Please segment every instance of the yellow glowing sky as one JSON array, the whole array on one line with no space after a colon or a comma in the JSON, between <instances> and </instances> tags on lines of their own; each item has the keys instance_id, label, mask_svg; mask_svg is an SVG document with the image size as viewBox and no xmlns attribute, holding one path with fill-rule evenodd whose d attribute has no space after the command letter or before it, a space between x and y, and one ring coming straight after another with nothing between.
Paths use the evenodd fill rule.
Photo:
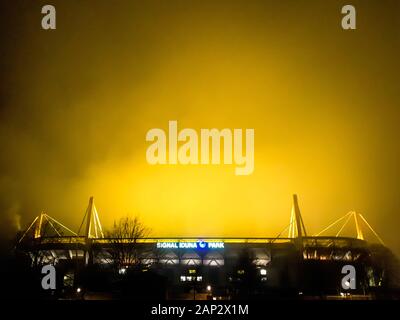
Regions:
<instances>
[{"instance_id":1,"label":"yellow glowing sky","mask_svg":"<svg viewBox=\"0 0 400 320\"><path fill-rule=\"evenodd\" d=\"M66 2L54 1L57 11L57 31L40 31L38 4L22 4L13 31L5 35L8 45L6 55L10 62L7 67L4 106L1 110L1 138L7 150L2 155L2 210L21 214L25 223L41 210L73 227L78 227L91 194L94 198L104 227L125 214L139 214L155 236L276 236L289 222L292 193L298 193L305 223L310 233L317 232L333 220L353 209L363 213L392 249L400 250L400 243L396 229L399 222L399 147L397 123L400 115L398 90L399 20L394 13L400 8L396 1L356 1L358 30L345 32L340 27L342 1L282 1L278 4L267 1L153 1L147 2L121 1L113 7L108 1ZM177 120L179 128L255 128L255 172L250 176L234 176L234 165L150 166L146 161L146 131L152 128L167 129L169 120ZM19 6L7 9L10 16Z\"/></svg>"}]
</instances>

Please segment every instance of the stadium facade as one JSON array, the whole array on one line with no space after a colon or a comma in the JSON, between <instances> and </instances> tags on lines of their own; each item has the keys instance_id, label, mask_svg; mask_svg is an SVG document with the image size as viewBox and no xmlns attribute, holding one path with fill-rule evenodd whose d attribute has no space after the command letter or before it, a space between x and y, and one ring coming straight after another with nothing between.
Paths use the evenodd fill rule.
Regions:
<instances>
[{"instance_id":1,"label":"stadium facade","mask_svg":"<svg viewBox=\"0 0 400 320\"><path fill-rule=\"evenodd\" d=\"M388 250L381 244L371 244L364 240L359 219L354 212L345 216L355 218L357 233L357 238L339 237L308 236L299 209L296 195L294 201L287 238L188 238L108 237L104 236L97 211L91 198L84 219L85 224L84 235L75 233L53 218L43 213L35 219L19 240L17 248L29 256L33 267L53 263L62 273L61 287L65 288L82 286L79 273L94 266L98 269L113 271L120 280L133 275L136 279L148 279L150 284L157 286L163 284L162 296L173 298L190 298L227 299L238 297L289 296L335 296L339 297L356 296L370 297L391 286L394 277L388 271ZM347 265L355 266L356 274L355 281L357 289L347 290L343 287L342 279L345 275L342 268Z\"/></svg>"}]
</instances>

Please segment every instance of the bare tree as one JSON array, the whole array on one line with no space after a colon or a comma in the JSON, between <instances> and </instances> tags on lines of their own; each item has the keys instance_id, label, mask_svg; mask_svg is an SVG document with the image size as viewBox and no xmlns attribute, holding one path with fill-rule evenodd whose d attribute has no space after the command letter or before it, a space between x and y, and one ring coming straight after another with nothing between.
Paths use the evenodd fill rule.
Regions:
<instances>
[{"instance_id":1,"label":"bare tree","mask_svg":"<svg viewBox=\"0 0 400 320\"><path fill-rule=\"evenodd\" d=\"M111 259L115 267L119 269L125 266L136 266L140 264L139 252L137 244L139 239L145 239L149 235L151 230L144 225L138 216L133 217L127 216L115 221L112 229L108 232L106 232L108 238L110 238L112 245L110 252Z\"/></svg>"}]
</instances>

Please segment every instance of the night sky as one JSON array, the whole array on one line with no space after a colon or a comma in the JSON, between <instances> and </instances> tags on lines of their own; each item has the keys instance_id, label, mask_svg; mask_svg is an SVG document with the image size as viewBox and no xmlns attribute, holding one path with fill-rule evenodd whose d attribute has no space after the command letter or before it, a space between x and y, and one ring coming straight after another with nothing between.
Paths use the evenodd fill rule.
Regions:
<instances>
[{"instance_id":1,"label":"night sky","mask_svg":"<svg viewBox=\"0 0 400 320\"><path fill-rule=\"evenodd\" d=\"M275 236L289 224L292 193L298 194L304 221L309 234L317 233L334 220L353 210L362 213L390 248L400 255L400 153L399 130L400 108L400 5L400 1L350 1L357 9L357 30L342 30L340 9L348 1L121 1L40 1L2 0L0 6L1 45L0 50L0 220L3 236L25 227L42 210L74 229L79 228L89 197L93 195L104 228L110 227L113 221L127 214L138 215L152 230L152 236ZM169 120L178 120L178 128L255 128L255 170L251 176L235 176L234 165L149 165L146 161L146 132L153 127L167 129ZM41 6L52 3L57 9L57 30L41 30ZM350 226L344 234L356 235Z\"/></svg>"}]
</instances>

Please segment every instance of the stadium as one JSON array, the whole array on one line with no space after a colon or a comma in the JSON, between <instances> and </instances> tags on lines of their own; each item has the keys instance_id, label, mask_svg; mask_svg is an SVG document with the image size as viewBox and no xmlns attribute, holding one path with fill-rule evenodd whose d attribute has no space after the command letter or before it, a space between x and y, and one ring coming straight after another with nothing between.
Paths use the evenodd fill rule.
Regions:
<instances>
[{"instance_id":1,"label":"stadium","mask_svg":"<svg viewBox=\"0 0 400 320\"><path fill-rule=\"evenodd\" d=\"M36 269L49 263L57 267L58 294L68 296L79 293L107 292L109 297L184 299L221 299L277 297L284 298L350 298L371 299L389 295L397 289L398 277L393 270L398 269L398 261L361 214L350 212L323 230L322 234L334 226L342 226L335 236L308 236L301 214L296 194L294 195L290 224L283 232L287 232L287 237L243 238L183 238L179 237L163 238L146 237L142 233L129 230L131 235L121 232L112 237L105 235L92 197L89 202L81 227L76 233L45 213L40 214L20 236L16 250L29 258L31 268ZM350 290L342 285L343 269L347 264L355 267L355 288ZM357 238L341 237L340 232L352 218L355 222ZM365 241L361 226L363 222L375 236L379 243ZM135 224L130 229L135 230Z\"/></svg>"}]
</instances>

